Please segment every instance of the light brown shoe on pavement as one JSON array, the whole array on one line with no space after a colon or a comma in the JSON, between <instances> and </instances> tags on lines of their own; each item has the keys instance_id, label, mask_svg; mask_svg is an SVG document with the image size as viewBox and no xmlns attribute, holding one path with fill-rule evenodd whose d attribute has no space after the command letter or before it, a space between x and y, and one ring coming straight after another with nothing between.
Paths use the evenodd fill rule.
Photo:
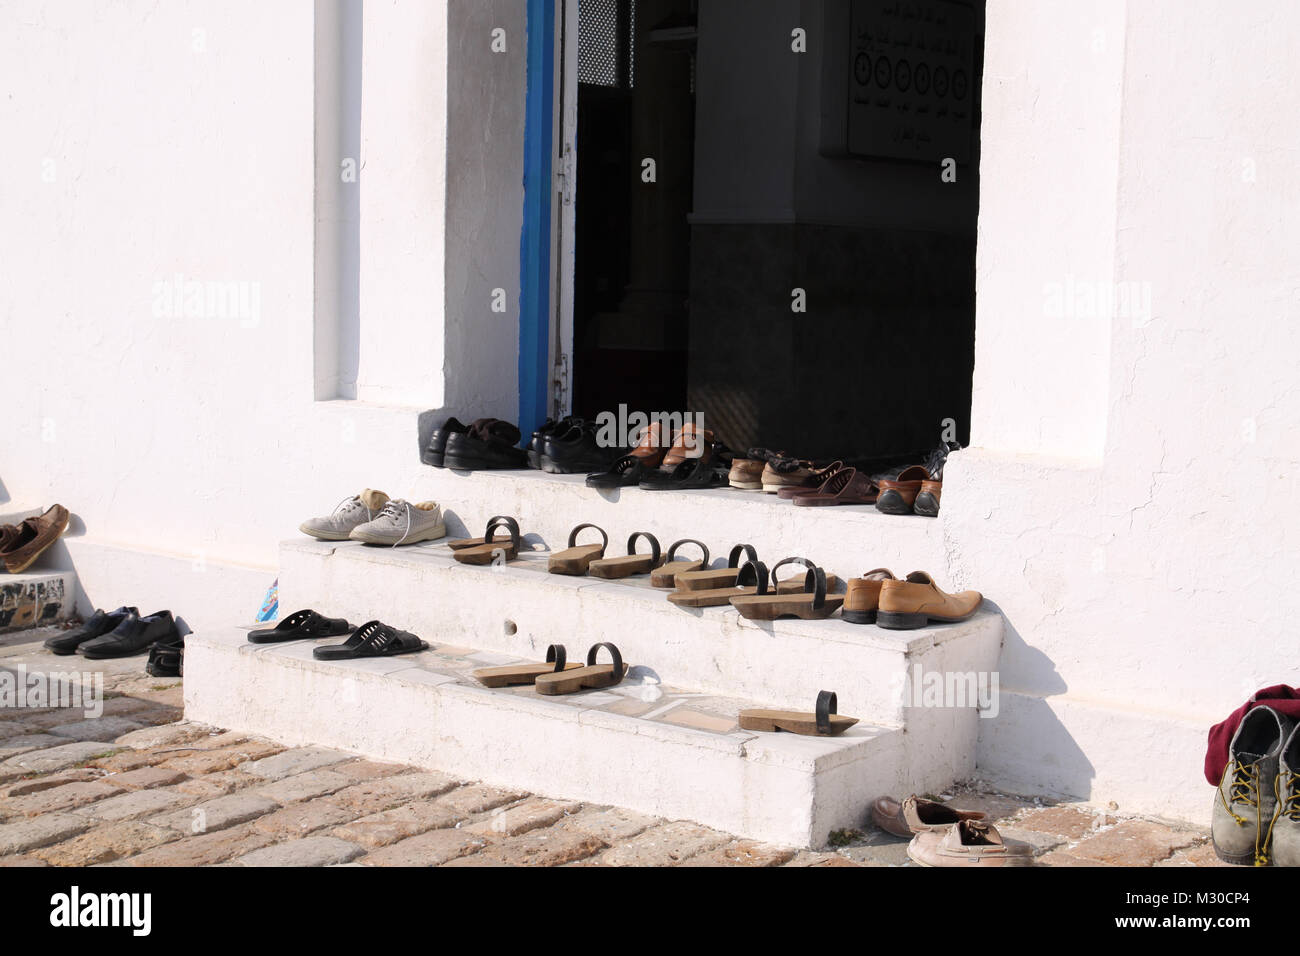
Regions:
<instances>
[{"instance_id":1,"label":"light brown shoe on pavement","mask_svg":"<svg viewBox=\"0 0 1300 956\"><path fill-rule=\"evenodd\" d=\"M947 805L912 795L901 803L890 796L879 797L871 806L871 819L876 826L896 836L911 837L928 830L944 831L963 820L985 821L986 813L976 811L963 811L952 808Z\"/></svg>"},{"instance_id":2,"label":"light brown shoe on pavement","mask_svg":"<svg viewBox=\"0 0 1300 956\"><path fill-rule=\"evenodd\" d=\"M0 555L6 570L10 573L18 573L25 570L62 535L70 519L70 512L60 504L55 504L40 516L25 519L17 528L18 533L9 539Z\"/></svg>"},{"instance_id":3,"label":"light brown shoe on pavement","mask_svg":"<svg viewBox=\"0 0 1300 956\"><path fill-rule=\"evenodd\" d=\"M846 586L846 594L842 612L843 619L852 623L863 625L876 623L881 588L884 581L896 579L891 571L884 568L878 568L865 573L862 577L849 580Z\"/></svg>"},{"instance_id":4,"label":"light brown shoe on pavement","mask_svg":"<svg viewBox=\"0 0 1300 956\"><path fill-rule=\"evenodd\" d=\"M939 589L930 575L922 571L915 571L902 580L887 580L882 582L876 623L881 627L892 629L914 629L924 627L930 621L951 623L966 620L978 610L982 602L982 594L972 590L949 594Z\"/></svg>"},{"instance_id":5,"label":"light brown shoe on pavement","mask_svg":"<svg viewBox=\"0 0 1300 956\"><path fill-rule=\"evenodd\" d=\"M908 857L922 866L937 867L974 867L1033 866L1033 849L1027 844L1020 843L1006 844L997 829L991 823L975 820L963 820L949 827L925 830L917 834L907 848Z\"/></svg>"}]
</instances>

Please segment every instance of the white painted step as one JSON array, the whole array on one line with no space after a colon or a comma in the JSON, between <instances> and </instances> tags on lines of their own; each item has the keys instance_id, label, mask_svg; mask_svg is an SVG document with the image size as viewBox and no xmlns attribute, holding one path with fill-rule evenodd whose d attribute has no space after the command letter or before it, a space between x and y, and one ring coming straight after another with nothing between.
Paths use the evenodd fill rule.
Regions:
<instances>
[{"instance_id":1,"label":"white painted step","mask_svg":"<svg viewBox=\"0 0 1300 956\"><path fill-rule=\"evenodd\" d=\"M648 814L691 820L754 839L789 845L822 846L834 829L863 826L871 800L878 795L933 791L951 782L950 768L913 749L913 734L863 721L837 738L742 732L735 721L739 709L757 705L741 698L697 694L654 681L644 668L634 667L622 686L561 697L542 697L531 687L487 690L469 675L475 667L515 662L515 657L444 645L419 654L351 662L321 662L311 656L315 641L253 646L244 627L192 634L187 638L185 680L186 717L226 728L268 735L291 745L318 744L556 797L622 806Z\"/></svg>"},{"instance_id":2,"label":"white painted step","mask_svg":"<svg viewBox=\"0 0 1300 956\"><path fill-rule=\"evenodd\" d=\"M539 660L550 643L566 644L571 660L581 657L592 643L612 640L627 659L675 686L807 710L820 689L836 690L845 711L885 726L931 724L957 746L973 745L978 718L971 708L920 714L909 713L906 680L921 673L989 672L997 666L1003 619L994 610L982 611L967 622L903 632L852 624L837 615L822 621L748 622L729 606L707 609L682 609L666 601L667 590L650 588L648 575L617 581L547 574L545 552L527 554L499 568L458 564L445 544L433 542L393 549L348 542L330 544L305 537L282 543L279 599L282 616L309 607L357 625L376 618L434 642L464 645Z\"/></svg>"}]
</instances>

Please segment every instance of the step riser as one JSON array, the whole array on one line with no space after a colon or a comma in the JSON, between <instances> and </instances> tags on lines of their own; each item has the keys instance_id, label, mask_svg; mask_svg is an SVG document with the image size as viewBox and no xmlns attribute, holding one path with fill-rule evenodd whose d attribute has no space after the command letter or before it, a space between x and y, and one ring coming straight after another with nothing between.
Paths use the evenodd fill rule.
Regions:
<instances>
[{"instance_id":1,"label":"step riser","mask_svg":"<svg viewBox=\"0 0 1300 956\"><path fill-rule=\"evenodd\" d=\"M59 623L74 614L77 595L77 577L73 571L33 571L13 575L0 575L0 633L15 631Z\"/></svg>"},{"instance_id":2,"label":"step riser","mask_svg":"<svg viewBox=\"0 0 1300 956\"><path fill-rule=\"evenodd\" d=\"M767 624L745 621L730 607L691 612L669 604L662 593L624 584L526 571L512 565L499 569L462 566L447 558L413 561L409 554L347 545L337 548L309 543L281 548L280 601L285 613L307 606L357 624L376 616L433 642L466 645L541 661L549 643L564 643L575 660L593 643L603 639L617 643L627 661L648 668L665 682L702 691L766 701L781 707L807 709L821 688L837 690L844 711L871 723L902 726L904 678L919 664L926 671L942 667L987 671L996 661L1001 633L1001 617L984 614L965 628L960 639L937 644L935 638L883 632L873 626L855 626L840 620Z\"/></svg>"},{"instance_id":3,"label":"step riser","mask_svg":"<svg viewBox=\"0 0 1300 956\"><path fill-rule=\"evenodd\" d=\"M882 730L851 748L835 750L822 741L779 735L711 735L660 725L628 733L628 719L601 712L433 680L416 681L378 672L394 665L393 661L368 662L377 672L339 668L284 656L288 646L273 651L195 634L187 643L185 692L187 718L228 728L265 734L292 745L314 743L551 796L619 806L669 818L690 820L750 838L787 845L822 846L833 829L861 827L873 796L945 785L949 780L904 771L914 764L902 730Z\"/></svg>"}]
</instances>

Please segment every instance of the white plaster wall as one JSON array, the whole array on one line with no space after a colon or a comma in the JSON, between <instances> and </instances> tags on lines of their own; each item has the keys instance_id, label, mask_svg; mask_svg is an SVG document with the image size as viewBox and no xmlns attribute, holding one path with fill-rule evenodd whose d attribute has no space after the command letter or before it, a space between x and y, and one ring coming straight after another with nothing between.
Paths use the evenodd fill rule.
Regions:
<instances>
[{"instance_id":1,"label":"white plaster wall","mask_svg":"<svg viewBox=\"0 0 1300 956\"><path fill-rule=\"evenodd\" d=\"M1077 7L992 1L989 8L978 286L975 449L954 457L946 474L944 522L953 577L994 597L1010 622L1001 665L1003 690L1012 692L1002 718L982 725L980 772L1012 788L1076 794L1134 810L1208 820L1211 790L1201 778L1205 731L1261 685L1300 682L1292 620L1300 610L1293 545L1300 533L1296 452L1287 426L1300 414L1295 361L1300 335L1291 317L1300 283L1294 157L1300 146L1300 85L1291 54L1300 39L1300 9L1289 3L1156 2ZM1069 272L1150 285L1152 308L1076 321L1034 313L1042 284Z\"/></svg>"}]
</instances>

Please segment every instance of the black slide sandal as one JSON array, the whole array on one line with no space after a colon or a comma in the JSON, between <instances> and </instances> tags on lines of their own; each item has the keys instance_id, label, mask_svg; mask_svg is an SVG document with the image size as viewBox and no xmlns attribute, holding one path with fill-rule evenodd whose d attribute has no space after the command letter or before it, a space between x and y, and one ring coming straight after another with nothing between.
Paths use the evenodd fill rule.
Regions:
<instances>
[{"instance_id":1,"label":"black slide sandal","mask_svg":"<svg viewBox=\"0 0 1300 956\"><path fill-rule=\"evenodd\" d=\"M351 626L346 620L327 618L310 609L303 609L292 614L277 624L274 628L254 630L249 633L248 640L255 644L275 643L293 640L322 638L342 635L351 632Z\"/></svg>"},{"instance_id":2,"label":"black slide sandal","mask_svg":"<svg viewBox=\"0 0 1300 956\"><path fill-rule=\"evenodd\" d=\"M398 630L377 620L373 620L359 627L343 644L318 647L313 650L313 656L319 660L343 660L361 658L391 656L399 654L419 652L428 649L429 645L418 637L408 632Z\"/></svg>"}]
</instances>

